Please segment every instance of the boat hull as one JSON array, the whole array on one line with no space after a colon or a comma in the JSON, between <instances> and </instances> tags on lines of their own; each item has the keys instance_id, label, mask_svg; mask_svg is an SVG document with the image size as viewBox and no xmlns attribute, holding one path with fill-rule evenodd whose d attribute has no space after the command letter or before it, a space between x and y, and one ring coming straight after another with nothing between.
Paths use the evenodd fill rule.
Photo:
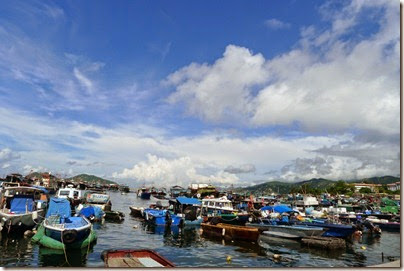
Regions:
<instances>
[{"instance_id":1,"label":"boat hull","mask_svg":"<svg viewBox=\"0 0 404 271\"><path fill-rule=\"evenodd\" d=\"M48 219L45 219L44 223L45 235L57 241L64 243L77 243L82 241L88 237L91 231L91 224L88 220L83 217L73 217L69 218L66 218L66 220L70 219L74 219L77 226L79 218L82 225L78 227L74 225L68 225L71 223L50 223ZM67 240L67 235L68 231L74 237L70 236Z\"/></svg>"},{"instance_id":2,"label":"boat hull","mask_svg":"<svg viewBox=\"0 0 404 271\"><path fill-rule=\"evenodd\" d=\"M321 236L323 235L325 231L322 227L318 227L304 226L303 225L299 226L277 225L254 224L251 223L252 224L248 224L248 226L255 227L261 230L262 231L274 232L279 233L283 233L287 235L295 236L299 238L314 236Z\"/></svg>"},{"instance_id":3,"label":"boat hull","mask_svg":"<svg viewBox=\"0 0 404 271\"><path fill-rule=\"evenodd\" d=\"M238 226L221 223L216 225L212 225L207 223L202 223L201 225L203 232L203 234L208 236L215 237L220 237L228 239L235 240L254 242L258 240L259 235L259 231L257 228L244 226Z\"/></svg>"},{"instance_id":4,"label":"boat hull","mask_svg":"<svg viewBox=\"0 0 404 271\"><path fill-rule=\"evenodd\" d=\"M131 212L130 211L130 215L134 216L135 217L143 217L143 212L144 208L140 207L142 208L134 207L130 206L129 208Z\"/></svg>"},{"instance_id":5,"label":"boat hull","mask_svg":"<svg viewBox=\"0 0 404 271\"><path fill-rule=\"evenodd\" d=\"M140 194L140 198L144 200L149 200L151 196L151 193L149 192L143 192Z\"/></svg>"},{"instance_id":6,"label":"boat hull","mask_svg":"<svg viewBox=\"0 0 404 271\"><path fill-rule=\"evenodd\" d=\"M326 230L325 231L322 235L324 237L331 237L346 238L352 235L355 231L356 230L354 226L348 225L332 224L324 223L314 223L302 222L304 223L299 223L299 225L304 225L318 227L322 227Z\"/></svg>"},{"instance_id":7,"label":"boat hull","mask_svg":"<svg viewBox=\"0 0 404 271\"><path fill-rule=\"evenodd\" d=\"M45 214L45 210L37 210L39 211L30 212L23 214L12 214L8 213L0 212L0 220L4 230L17 230L26 230L31 229L36 225L42 221Z\"/></svg>"},{"instance_id":8,"label":"boat hull","mask_svg":"<svg viewBox=\"0 0 404 271\"><path fill-rule=\"evenodd\" d=\"M171 223L166 221L166 210L162 210L146 209L144 212L146 221L156 226L164 226L168 224L172 226L178 226L182 223L182 219L180 216L174 215L170 215L171 219Z\"/></svg>"}]
</instances>

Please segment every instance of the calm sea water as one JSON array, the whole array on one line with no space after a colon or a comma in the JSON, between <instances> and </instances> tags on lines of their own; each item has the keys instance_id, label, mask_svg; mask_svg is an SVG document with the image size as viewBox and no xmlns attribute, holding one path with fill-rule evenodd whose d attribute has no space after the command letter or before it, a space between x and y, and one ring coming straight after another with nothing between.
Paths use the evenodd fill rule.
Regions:
<instances>
[{"instance_id":1,"label":"calm sea water","mask_svg":"<svg viewBox=\"0 0 404 271\"><path fill-rule=\"evenodd\" d=\"M134 249L145 248L154 250L171 261L178 267L312 267L348 267L373 265L382 263L381 252L386 256L400 257L400 234L383 231L382 236L363 235L360 239L352 240L346 249L330 251L304 248L298 243L290 241L275 240L270 243L261 242L255 243L226 242L216 239L208 239L201 236L199 228L186 228L180 231L174 228L168 231L163 228L154 229L146 225L141 221L129 215L129 206L147 206L152 202L138 199L134 193L122 195L118 192L110 192L113 210L125 212L125 220L121 223L115 223L93 224L98 236L97 242L91 249L87 248L65 256L63 252L44 248L36 244L31 243L31 238L2 234L0 244L0 267L52 267L57 266L70 267L103 267L101 256L102 251L109 249L115 249L130 248ZM282 254L283 261L273 260L272 254ZM228 256L232 257L230 263L226 260Z\"/></svg>"}]
</instances>

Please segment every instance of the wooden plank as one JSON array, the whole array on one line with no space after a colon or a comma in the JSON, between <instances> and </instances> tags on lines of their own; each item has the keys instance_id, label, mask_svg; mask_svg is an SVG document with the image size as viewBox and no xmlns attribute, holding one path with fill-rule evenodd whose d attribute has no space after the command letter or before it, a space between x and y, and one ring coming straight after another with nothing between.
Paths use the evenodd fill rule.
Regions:
<instances>
[{"instance_id":1,"label":"wooden plank","mask_svg":"<svg viewBox=\"0 0 404 271\"><path fill-rule=\"evenodd\" d=\"M164 266L155 260L151 258L147 257L143 257L145 258L138 258L138 260L142 263L144 267L164 267Z\"/></svg>"},{"instance_id":2,"label":"wooden plank","mask_svg":"<svg viewBox=\"0 0 404 271\"><path fill-rule=\"evenodd\" d=\"M110 267L144 267L144 266L138 259L134 258L124 257L126 258L109 258L107 262L107 266Z\"/></svg>"}]
</instances>

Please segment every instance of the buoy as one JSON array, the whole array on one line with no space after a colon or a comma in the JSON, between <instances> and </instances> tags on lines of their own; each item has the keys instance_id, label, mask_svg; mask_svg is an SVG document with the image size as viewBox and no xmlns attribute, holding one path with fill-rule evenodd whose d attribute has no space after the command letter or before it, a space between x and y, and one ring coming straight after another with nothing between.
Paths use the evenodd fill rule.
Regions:
<instances>
[{"instance_id":1,"label":"buoy","mask_svg":"<svg viewBox=\"0 0 404 271\"><path fill-rule=\"evenodd\" d=\"M29 237L34 235L34 233L32 231L28 230L24 232L24 236Z\"/></svg>"},{"instance_id":2,"label":"buoy","mask_svg":"<svg viewBox=\"0 0 404 271\"><path fill-rule=\"evenodd\" d=\"M361 249L366 250L366 247L365 246L361 246Z\"/></svg>"},{"instance_id":3,"label":"buoy","mask_svg":"<svg viewBox=\"0 0 404 271\"><path fill-rule=\"evenodd\" d=\"M132 227L135 229L137 229L139 227L136 225Z\"/></svg>"},{"instance_id":4,"label":"buoy","mask_svg":"<svg viewBox=\"0 0 404 271\"><path fill-rule=\"evenodd\" d=\"M232 259L232 257L228 255L226 259L227 262L230 263Z\"/></svg>"},{"instance_id":5,"label":"buoy","mask_svg":"<svg viewBox=\"0 0 404 271\"><path fill-rule=\"evenodd\" d=\"M282 257L278 254L274 254L273 257L275 259L279 259Z\"/></svg>"}]
</instances>

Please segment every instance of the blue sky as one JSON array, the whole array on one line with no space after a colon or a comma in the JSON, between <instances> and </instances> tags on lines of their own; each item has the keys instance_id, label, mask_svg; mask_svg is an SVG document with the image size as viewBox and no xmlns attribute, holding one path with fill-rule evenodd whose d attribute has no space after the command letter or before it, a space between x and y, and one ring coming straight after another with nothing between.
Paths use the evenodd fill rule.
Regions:
<instances>
[{"instance_id":1,"label":"blue sky","mask_svg":"<svg viewBox=\"0 0 404 271\"><path fill-rule=\"evenodd\" d=\"M85 172L128 183L147 182L171 184L187 184L191 182L210 182L223 185L236 184L244 185L270 180L294 181L314 177L337 179L399 174L399 5L390 1L365 2L359 1L208 1L199 2L135 1L1 1L0 14L0 175L15 171L26 173L32 170L44 170L66 176Z\"/></svg>"}]
</instances>

